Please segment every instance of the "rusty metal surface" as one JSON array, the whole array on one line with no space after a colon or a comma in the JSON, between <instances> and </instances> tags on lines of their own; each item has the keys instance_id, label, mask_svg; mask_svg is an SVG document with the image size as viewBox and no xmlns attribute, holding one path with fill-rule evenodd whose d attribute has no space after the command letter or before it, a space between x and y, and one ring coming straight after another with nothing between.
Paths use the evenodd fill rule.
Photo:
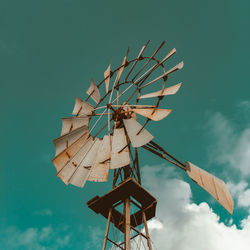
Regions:
<instances>
[{"instance_id":1,"label":"rusty metal surface","mask_svg":"<svg viewBox=\"0 0 250 250\"><path fill-rule=\"evenodd\" d=\"M108 160L109 158L110 160L111 154L111 150L112 136L105 135L103 138L102 143L100 147L100 151L99 149L97 156L97 161L100 162L104 162Z\"/></svg>"},{"instance_id":2,"label":"rusty metal surface","mask_svg":"<svg viewBox=\"0 0 250 250\"><path fill-rule=\"evenodd\" d=\"M97 196L87 202L88 207L92 209L93 211L102 215L106 218L108 218L109 210L112 207L120 201L125 199L126 197L131 196L138 202L142 205L142 209L131 215L131 226L136 227L143 223L143 217L142 212L145 212L146 220L148 220L154 217L156 208L157 200L139 184L131 178L130 178L125 181L109 192L101 197ZM112 210L111 222L121 231L124 232L125 227L124 226L124 215L118 211L114 207Z\"/></svg>"},{"instance_id":3,"label":"rusty metal surface","mask_svg":"<svg viewBox=\"0 0 250 250\"><path fill-rule=\"evenodd\" d=\"M111 64L110 64L104 73L105 82L106 92L107 94L109 90L109 86L111 75L110 77L111 69Z\"/></svg>"},{"instance_id":4,"label":"rusty metal surface","mask_svg":"<svg viewBox=\"0 0 250 250\"><path fill-rule=\"evenodd\" d=\"M92 78L90 86L88 90L86 92L93 100L94 101L97 103L101 100L101 98L99 90L96 84Z\"/></svg>"},{"instance_id":5,"label":"rusty metal surface","mask_svg":"<svg viewBox=\"0 0 250 250\"><path fill-rule=\"evenodd\" d=\"M79 151L81 155L81 156L78 157L81 159L79 163L78 164L77 168L71 176L69 180L69 184L70 182L71 184L79 187L83 187L87 180L89 176L94 159L93 154L97 151L100 144L100 141L97 137L94 141L92 137L89 143L87 142L84 148Z\"/></svg>"},{"instance_id":6,"label":"rusty metal surface","mask_svg":"<svg viewBox=\"0 0 250 250\"><path fill-rule=\"evenodd\" d=\"M95 138L94 142L90 149L86 154L84 158L81 163L82 167L83 166L89 167L93 165L99 149L101 142L102 141L98 138Z\"/></svg>"},{"instance_id":7,"label":"rusty metal surface","mask_svg":"<svg viewBox=\"0 0 250 250\"><path fill-rule=\"evenodd\" d=\"M73 115L91 115L94 110L94 107L85 101L84 101L77 97L75 97L75 104L74 108L72 112Z\"/></svg>"},{"instance_id":8,"label":"rusty metal surface","mask_svg":"<svg viewBox=\"0 0 250 250\"><path fill-rule=\"evenodd\" d=\"M114 129L112 144L112 150L111 155L110 168L113 169L114 169L126 166L130 164L130 161L129 150L127 146L127 142L125 133L124 128L116 128L118 129Z\"/></svg>"},{"instance_id":9,"label":"rusty metal surface","mask_svg":"<svg viewBox=\"0 0 250 250\"><path fill-rule=\"evenodd\" d=\"M165 90L161 90L147 94L140 96L139 99L148 98L163 96L176 94L180 87L181 87L182 83L178 83L178 84L172 86L164 89Z\"/></svg>"},{"instance_id":10,"label":"rusty metal surface","mask_svg":"<svg viewBox=\"0 0 250 250\"><path fill-rule=\"evenodd\" d=\"M152 120L157 121L164 119L164 118L170 114L172 110L170 109L159 109L149 108L145 109L141 108L135 108L137 109L132 109L130 110L138 114L146 117Z\"/></svg>"},{"instance_id":11,"label":"rusty metal surface","mask_svg":"<svg viewBox=\"0 0 250 250\"><path fill-rule=\"evenodd\" d=\"M220 179L201 169L193 164L189 162L184 163L187 167L187 171L186 171L190 178L194 181L200 186L204 189L220 203L230 214L232 214L234 205L233 200L227 188L225 183Z\"/></svg>"},{"instance_id":12,"label":"rusty metal surface","mask_svg":"<svg viewBox=\"0 0 250 250\"><path fill-rule=\"evenodd\" d=\"M88 131L86 126L85 125L81 127L76 129L75 130L61 136L53 140L53 142L55 146L56 151L56 155L57 155L67 148L69 146L72 144L84 134Z\"/></svg>"},{"instance_id":13,"label":"rusty metal surface","mask_svg":"<svg viewBox=\"0 0 250 250\"><path fill-rule=\"evenodd\" d=\"M92 168L89 175L88 179L89 181L100 182L106 182L108 179L109 167L110 163L111 162L107 161L104 163L95 163Z\"/></svg>"},{"instance_id":14,"label":"rusty metal surface","mask_svg":"<svg viewBox=\"0 0 250 250\"><path fill-rule=\"evenodd\" d=\"M153 137L144 127L142 130L142 125L134 119L132 118L128 119L123 119L123 122L125 126L126 130L133 147L139 147L144 145L151 141L153 138ZM141 129L141 131L138 135L138 133Z\"/></svg>"},{"instance_id":15,"label":"rusty metal surface","mask_svg":"<svg viewBox=\"0 0 250 250\"><path fill-rule=\"evenodd\" d=\"M70 132L78 128L83 126L84 125L88 126L89 118L87 117L68 117L66 118L62 118L62 125L61 136Z\"/></svg>"}]
</instances>

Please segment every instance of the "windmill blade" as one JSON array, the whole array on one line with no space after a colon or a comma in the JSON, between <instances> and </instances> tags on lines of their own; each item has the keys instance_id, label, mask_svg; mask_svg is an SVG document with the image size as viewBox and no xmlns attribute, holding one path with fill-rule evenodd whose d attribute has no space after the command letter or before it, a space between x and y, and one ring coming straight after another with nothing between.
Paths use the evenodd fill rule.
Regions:
<instances>
[{"instance_id":1,"label":"windmill blade","mask_svg":"<svg viewBox=\"0 0 250 250\"><path fill-rule=\"evenodd\" d=\"M193 164L189 162L186 162L185 164L187 168L187 173L191 179L204 189L220 203L231 215L233 211L233 209L234 203L225 183L220 179L201 169Z\"/></svg>"},{"instance_id":2,"label":"windmill blade","mask_svg":"<svg viewBox=\"0 0 250 250\"><path fill-rule=\"evenodd\" d=\"M77 140L84 134L87 132L88 132L88 127L84 125L84 126L78 128L73 131L70 132L53 140L53 142L55 146L56 152L56 156Z\"/></svg>"},{"instance_id":3,"label":"windmill blade","mask_svg":"<svg viewBox=\"0 0 250 250\"><path fill-rule=\"evenodd\" d=\"M125 81L126 81L135 67L139 60L141 60L143 52L144 52L149 43L149 41L146 43L147 44L143 46L138 55L131 68L125 79Z\"/></svg>"},{"instance_id":4,"label":"windmill blade","mask_svg":"<svg viewBox=\"0 0 250 250\"><path fill-rule=\"evenodd\" d=\"M176 94L180 87L181 87L182 83L179 83L175 85L167 88L163 90L161 90L154 92L144 95L140 96L139 99L147 98L158 97L163 96Z\"/></svg>"},{"instance_id":5,"label":"windmill blade","mask_svg":"<svg viewBox=\"0 0 250 250\"><path fill-rule=\"evenodd\" d=\"M67 186L69 183L69 181L72 176L79 166L93 145L94 143L94 141L92 137L90 137L87 141L81 148L70 160L57 174L57 175Z\"/></svg>"},{"instance_id":6,"label":"windmill blade","mask_svg":"<svg viewBox=\"0 0 250 250\"><path fill-rule=\"evenodd\" d=\"M170 114L172 110L170 109L162 109L146 108L147 109L140 108L137 108L133 109L129 109L133 112L148 118L155 121L158 121L163 119Z\"/></svg>"},{"instance_id":7,"label":"windmill blade","mask_svg":"<svg viewBox=\"0 0 250 250\"><path fill-rule=\"evenodd\" d=\"M99 182L106 182L108 180L108 176L110 164L110 162L108 161L104 163L96 163L91 170L89 175L88 177L88 181Z\"/></svg>"},{"instance_id":8,"label":"windmill blade","mask_svg":"<svg viewBox=\"0 0 250 250\"><path fill-rule=\"evenodd\" d=\"M130 159L128 146L125 145L127 145L127 141L124 128L115 128L113 134L112 147L110 165L110 169L114 169L126 166L130 164Z\"/></svg>"},{"instance_id":9,"label":"windmill blade","mask_svg":"<svg viewBox=\"0 0 250 250\"><path fill-rule=\"evenodd\" d=\"M118 83L123 72L124 71L125 65L127 61L127 55L126 55L123 60L122 64L119 70L118 71L116 78L116 81L114 82Z\"/></svg>"},{"instance_id":10,"label":"windmill blade","mask_svg":"<svg viewBox=\"0 0 250 250\"><path fill-rule=\"evenodd\" d=\"M83 126L83 125L88 126L89 118L87 117L68 117L66 118L62 118L62 127L61 136L66 134L74 130Z\"/></svg>"},{"instance_id":11,"label":"windmill blade","mask_svg":"<svg viewBox=\"0 0 250 250\"><path fill-rule=\"evenodd\" d=\"M112 136L105 135L102 141L102 143L100 147L100 151L99 149L97 157L97 162L101 163L107 161L109 158L110 160L111 154L111 150Z\"/></svg>"},{"instance_id":12,"label":"windmill blade","mask_svg":"<svg viewBox=\"0 0 250 250\"><path fill-rule=\"evenodd\" d=\"M95 162L90 172L90 174L88 178L89 181L102 182L107 181L108 177L108 176L110 161L109 162L111 155L111 147L112 135L110 140L109 136L105 135L102 141L97 154Z\"/></svg>"},{"instance_id":13,"label":"windmill blade","mask_svg":"<svg viewBox=\"0 0 250 250\"><path fill-rule=\"evenodd\" d=\"M97 103L99 103L99 102L101 99L100 93L98 88L93 79L92 78L90 86L88 90L86 92L89 96L90 97Z\"/></svg>"},{"instance_id":14,"label":"windmill blade","mask_svg":"<svg viewBox=\"0 0 250 250\"><path fill-rule=\"evenodd\" d=\"M104 78L107 78L105 80L106 92L107 94L109 90L109 86L111 75L110 76L111 73L111 64L110 64L104 73Z\"/></svg>"},{"instance_id":15,"label":"windmill blade","mask_svg":"<svg viewBox=\"0 0 250 250\"><path fill-rule=\"evenodd\" d=\"M80 98L76 97L75 100L75 104L72 114L75 115L91 115L94 110L94 107L88 103L84 101L83 102Z\"/></svg>"},{"instance_id":16,"label":"windmill blade","mask_svg":"<svg viewBox=\"0 0 250 250\"><path fill-rule=\"evenodd\" d=\"M170 74L174 72L183 68L184 64L184 62L182 62L178 64L165 73L158 77L148 83L147 83L140 88L141 89L142 89L147 86L161 79L166 77Z\"/></svg>"},{"instance_id":17,"label":"windmill blade","mask_svg":"<svg viewBox=\"0 0 250 250\"><path fill-rule=\"evenodd\" d=\"M99 149L101 142L101 140L97 138L96 138L93 143L91 147L85 155L81 162L72 176L69 181L71 184L79 187L83 187L86 182L87 181L91 171L91 169L93 165L95 157Z\"/></svg>"},{"instance_id":18,"label":"windmill blade","mask_svg":"<svg viewBox=\"0 0 250 250\"><path fill-rule=\"evenodd\" d=\"M89 136L89 134L88 132L84 132L86 133L77 140L70 146L54 157L52 160L53 163L56 168L57 172L59 172L67 163L80 149L86 142Z\"/></svg>"},{"instance_id":19,"label":"windmill blade","mask_svg":"<svg viewBox=\"0 0 250 250\"><path fill-rule=\"evenodd\" d=\"M144 145L151 141L153 138L153 136L145 129L143 128L142 130L142 125L134 119L132 118L128 119L123 119L123 122L127 132L130 140L134 148L135 147L139 147ZM139 135L138 133L139 131Z\"/></svg>"},{"instance_id":20,"label":"windmill blade","mask_svg":"<svg viewBox=\"0 0 250 250\"><path fill-rule=\"evenodd\" d=\"M98 138L95 138L94 143L90 150L89 150L81 163L81 165L88 167L90 167L94 164L95 158L98 152L101 142L102 141Z\"/></svg>"}]
</instances>

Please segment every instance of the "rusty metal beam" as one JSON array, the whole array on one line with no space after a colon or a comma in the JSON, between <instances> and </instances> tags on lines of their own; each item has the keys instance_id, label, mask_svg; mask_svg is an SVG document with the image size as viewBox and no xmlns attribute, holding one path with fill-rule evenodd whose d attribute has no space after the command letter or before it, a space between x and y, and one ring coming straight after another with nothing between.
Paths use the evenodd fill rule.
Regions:
<instances>
[{"instance_id":1,"label":"rusty metal beam","mask_svg":"<svg viewBox=\"0 0 250 250\"><path fill-rule=\"evenodd\" d=\"M110 223L112 211L112 208L110 208L109 211L107 224L106 229L104 241L102 250L105 250L106 248L108 238L109 230Z\"/></svg>"},{"instance_id":2,"label":"rusty metal beam","mask_svg":"<svg viewBox=\"0 0 250 250\"><path fill-rule=\"evenodd\" d=\"M145 228L146 235L147 239L147 243L149 250L152 250L151 239L150 241L149 230L148 229L146 217L144 212L142 212L142 215Z\"/></svg>"}]
</instances>

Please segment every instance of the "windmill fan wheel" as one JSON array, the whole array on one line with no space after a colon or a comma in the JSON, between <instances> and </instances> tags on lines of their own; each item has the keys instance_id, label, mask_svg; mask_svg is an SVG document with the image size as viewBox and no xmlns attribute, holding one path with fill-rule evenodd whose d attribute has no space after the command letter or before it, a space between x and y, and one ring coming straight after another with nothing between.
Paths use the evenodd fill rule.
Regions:
<instances>
[{"instance_id":1,"label":"windmill fan wheel","mask_svg":"<svg viewBox=\"0 0 250 250\"><path fill-rule=\"evenodd\" d=\"M90 86L86 92L87 96L85 100L76 97L72 117L62 118L62 128L61 135L53 141L55 146L56 154L52 161L56 168L58 177L67 185L70 183L79 187L83 187L87 180L99 182L107 181L110 169L116 169L125 167L133 163L134 157L134 150L152 141L153 137L145 127L151 121L158 121L164 118L170 114L172 110L160 108L160 104L165 96L175 94L181 86L181 83L175 84L168 86L168 76L183 67L183 61L170 69L165 69L164 62L174 55L177 50L173 49L162 59L156 59L157 54L163 46L164 41L155 51L151 56L145 56L144 53L149 44L144 45L135 59L128 60L129 48L120 66L112 71L110 64L104 73L104 79L97 85L92 78ZM148 93L149 85L151 90L155 86L156 91Z\"/></svg>"}]
</instances>

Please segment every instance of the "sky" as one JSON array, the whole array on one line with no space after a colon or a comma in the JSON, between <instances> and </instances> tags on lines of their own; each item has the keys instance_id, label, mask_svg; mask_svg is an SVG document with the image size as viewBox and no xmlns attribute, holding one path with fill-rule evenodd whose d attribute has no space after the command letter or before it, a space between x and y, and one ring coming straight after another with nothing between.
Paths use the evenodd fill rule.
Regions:
<instances>
[{"instance_id":1,"label":"sky","mask_svg":"<svg viewBox=\"0 0 250 250\"><path fill-rule=\"evenodd\" d=\"M173 48L178 49L170 65L184 60L184 69L175 74L172 83L180 80L183 84L178 94L163 101L163 107L174 109L171 115L159 122L150 124L148 130L155 136L155 141L183 162L190 161L227 182L235 203L233 217L182 172L161 159L144 151L139 150L143 184L158 200L156 217L149 223L154 249L166 250L181 249L185 250L230 249L248 250L250 241L250 93L248 61L250 56L249 1L216 0L206 1L191 0L187 1L130 1L30 0L0 0L0 108L2 116L0 127L0 249L100 249L105 229L105 220L87 208L86 202L97 195L101 196L111 188L110 177L108 183L87 183L83 189L64 184L56 175L56 170L51 161L55 153L52 140L60 135L61 119L72 112L75 96L86 99L86 91L92 77L98 82L103 79L103 73L111 61L114 68L120 65L128 47L131 51L128 58L133 58L147 41L151 40L147 53L152 53L163 40L166 44L159 54L160 59Z\"/></svg>"}]
</instances>

